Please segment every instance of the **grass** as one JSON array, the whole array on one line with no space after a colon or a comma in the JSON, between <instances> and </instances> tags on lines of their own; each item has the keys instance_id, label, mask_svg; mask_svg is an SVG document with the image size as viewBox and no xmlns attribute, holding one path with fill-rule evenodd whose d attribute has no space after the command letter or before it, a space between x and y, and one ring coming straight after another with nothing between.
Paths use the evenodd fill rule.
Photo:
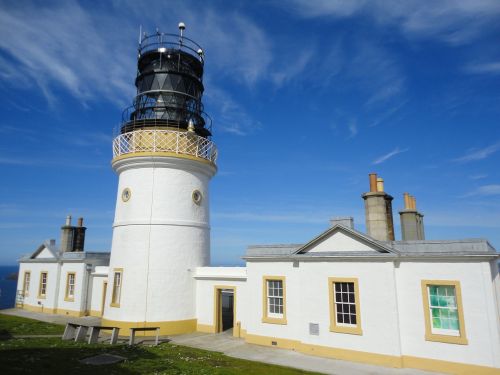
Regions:
<instances>
[{"instance_id":1,"label":"grass","mask_svg":"<svg viewBox=\"0 0 500 375\"><path fill-rule=\"evenodd\" d=\"M62 334L64 331L64 326L57 324L53 324L25 318L1 314L0 315L0 337L19 335L43 335Z\"/></svg>"},{"instance_id":2,"label":"grass","mask_svg":"<svg viewBox=\"0 0 500 375\"><path fill-rule=\"evenodd\" d=\"M5 315L0 315L0 329L8 332L0 340L0 369L3 374L38 374L42 373L59 374L90 374L94 375L105 374L184 374L188 375L237 374L247 375L258 374L294 375L314 373L289 368L233 358L217 352L213 352L165 343L155 346L135 346L100 344L91 345L67 341L63 341L59 338L11 338L15 334L21 334L42 335L62 332L62 326ZM96 366L82 364L79 360L96 355L105 353L119 355L127 359L117 364Z\"/></svg>"}]
</instances>

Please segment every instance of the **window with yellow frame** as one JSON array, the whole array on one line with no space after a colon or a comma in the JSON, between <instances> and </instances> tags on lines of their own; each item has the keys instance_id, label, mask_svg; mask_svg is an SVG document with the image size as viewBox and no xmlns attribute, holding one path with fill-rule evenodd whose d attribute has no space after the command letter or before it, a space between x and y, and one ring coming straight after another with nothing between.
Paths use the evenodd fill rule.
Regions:
<instances>
[{"instance_id":1,"label":"window with yellow frame","mask_svg":"<svg viewBox=\"0 0 500 375\"><path fill-rule=\"evenodd\" d=\"M112 295L111 302L110 306L115 307L120 307L120 302L121 290L123 279L123 269L119 268L120 269L114 269L113 282Z\"/></svg>"},{"instance_id":2,"label":"window with yellow frame","mask_svg":"<svg viewBox=\"0 0 500 375\"><path fill-rule=\"evenodd\" d=\"M48 276L48 272L44 271L43 270L40 274L40 278L39 289L38 298L42 299L46 297L47 288Z\"/></svg>"},{"instance_id":3,"label":"window with yellow frame","mask_svg":"<svg viewBox=\"0 0 500 375\"><path fill-rule=\"evenodd\" d=\"M23 296L25 297L29 296L29 292L30 286L31 275L30 271L26 271L24 274L23 285Z\"/></svg>"},{"instance_id":4,"label":"window with yellow frame","mask_svg":"<svg viewBox=\"0 0 500 375\"><path fill-rule=\"evenodd\" d=\"M459 281L439 280L423 280L421 282L425 324L425 340L466 345L468 342L466 336L464 317L462 304L460 283Z\"/></svg>"},{"instance_id":5,"label":"window with yellow frame","mask_svg":"<svg viewBox=\"0 0 500 375\"><path fill-rule=\"evenodd\" d=\"M67 272L66 284L65 301L72 302L74 301L75 289L76 274L73 272L69 272L68 274Z\"/></svg>"},{"instance_id":6,"label":"window with yellow frame","mask_svg":"<svg viewBox=\"0 0 500 375\"><path fill-rule=\"evenodd\" d=\"M358 278L339 278L331 277L328 279L329 285L330 322L330 331L340 333L355 334L362 335Z\"/></svg>"},{"instance_id":7,"label":"window with yellow frame","mask_svg":"<svg viewBox=\"0 0 500 375\"><path fill-rule=\"evenodd\" d=\"M263 315L262 322L274 324L287 324L286 315L286 293L285 276L263 276Z\"/></svg>"}]
</instances>

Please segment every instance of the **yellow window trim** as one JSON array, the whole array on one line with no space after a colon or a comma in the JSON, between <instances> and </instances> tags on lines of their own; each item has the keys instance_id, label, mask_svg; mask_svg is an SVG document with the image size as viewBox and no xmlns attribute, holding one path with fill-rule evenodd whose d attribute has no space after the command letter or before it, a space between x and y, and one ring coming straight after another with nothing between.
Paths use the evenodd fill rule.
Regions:
<instances>
[{"instance_id":1,"label":"yellow window trim","mask_svg":"<svg viewBox=\"0 0 500 375\"><path fill-rule=\"evenodd\" d=\"M23 287L22 292L23 290L23 296L25 297L29 296L29 287L27 291L26 289L26 276L29 275L30 280L29 284L31 285L31 271L25 271L23 277Z\"/></svg>"},{"instance_id":2,"label":"yellow window trim","mask_svg":"<svg viewBox=\"0 0 500 375\"><path fill-rule=\"evenodd\" d=\"M424 311L425 329L425 340L446 343L467 345L468 341L466 337L466 332L461 294L460 281L444 280L421 280L422 294L422 298ZM455 336L432 333L428 292L428 285L443 286L455 286L455 291L459 324L459 328L460 336Z\"/></svg>"},{"instance_id":3,"label":"yellow window trim","mask_svg":"<svg viewBox=\"0 0 500 375\"><path fill-rule=\"evenodd\" d=\"M351 334L362 335L361 317L360 302L359 293L358 278L344 278L328 277L329 295L330 319L330 332ZM355 299L356 315L357 324L354 326L342 326L337 324L335 309L334 288L334 283L340 283L343 282L349 282L354 284Z\"/></svg>"},{"instance_id":4,"label":"yellow window trim","mask_svg":"<svg viewBox=\"0 0 500 375\"><path fill-rule=\"evenodd\" d=\"M262 322L272 324L280 324L285 325L287 324L286 313L286 277L282 276L263 276L263 288L262 299L263 313ZM284 317L280 318L268 317L268 294L267 281L276 281L282 281L283 289L283 316Z\"/></svg>"},{"instance_id":5,"label":"yellow window trim","mask_svg":"<svg viewBox=\"0 0 500 375\"><path fill-rule=\"evenodd\" d=\"M65 296L64 301L69 302L74 302L74 296L76 289L76 273L74 272L67 272L66 281L66 285ZM73 275L74 277L73 291L73 295L71 298L69 295L69 281L70 275Z\"/></svg>"},{"instance_id":6,"label":"yellow window trim","mask_svg":"<svg viewBox=\"0 0 500 375\"><path fill-rule=\"evenodd\" d=\"M47 288L48 284L48 271L41 271L40 273L39 286L38 295L38 299L45 299L46 297ZM45 293L43 294L41 294L42 288L42 276L45 272L46 276L45 291Z\"/></svg>"},{"instance_id":7,"label":"yellow window trim","mask_svg":"<svg viewBox=\"0 0 500 375\"><path fill-rule=\"evenodd\" d=\"M113 271L112 285L111 292L111 297L110 306L113 307L119 308L120 306L121 292L123 285L123 268L114 268ZM119 294L116 299L115 297L115 275L116 273L120 273L120 287ZM117 302L112 302L114 301L119 301Z\"/></svg>"}]
</instances>

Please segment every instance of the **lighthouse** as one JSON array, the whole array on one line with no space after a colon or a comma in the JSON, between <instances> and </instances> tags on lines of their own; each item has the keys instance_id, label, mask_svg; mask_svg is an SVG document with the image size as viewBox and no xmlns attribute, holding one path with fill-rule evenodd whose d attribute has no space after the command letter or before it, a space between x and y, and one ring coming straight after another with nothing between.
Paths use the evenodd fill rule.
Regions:
<instances>
[{"instance_id":1,"label":"lighthouse","mask_svg":"<svg viewBox=\"0 0 500 375\"><path fill-rule=\"evenodd\" d=\"M203 110L202 98L203 92L204 51L197 43L184 36L185 24L179 23L179 34L166 34L158 31L152 35L142 34L139 40L136 85L137 92L132 105L123 112L122 122L113 141L112 169L118 174L118 185L108 280L106 288L103 324L122 328L139 327L160 327L160 334L172 334L196 331L195 283L193 273L196 267L210 265L209 182L216 172L217 149L211 138L211 120Z\"/></svg>"}]
</instances>

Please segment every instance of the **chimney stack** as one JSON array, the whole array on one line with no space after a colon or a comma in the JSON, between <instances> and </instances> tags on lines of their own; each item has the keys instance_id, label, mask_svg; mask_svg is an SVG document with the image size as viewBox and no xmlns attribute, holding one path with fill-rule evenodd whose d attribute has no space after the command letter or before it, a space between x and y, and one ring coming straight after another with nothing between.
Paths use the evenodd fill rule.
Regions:
<instances>
[{"instance_id":1,"label":"chimney stack","mask_svg":"<svg viewBox=\"0 0 500 375\"><path fill-rule=\"evenodd\" d=\"M71 220L72 218L69 214L66 218L65 224L61 228L61 239L60 252L62 253L66 252L83 251L84 247L85 235L86 227L83 227L83 218L79 218L77 222L77 227L71 225Z\"/></svg>"},{"instance_id":2,"label":"chimney stack","mask_svg":"<svg viewBox=\"0 0 500 375\"><path fill-rule=\"evenodd\" d=\"M361 195L365 202L365 213L367 233L376 240L385 241L392 241L395 239L394 234L394 230L392 210L392 203L393 197L388 194L384 191L384 181L382 178L378 178L376 173L369 173L370 191Z\"/></svg>"},{"instance_id":3,"label":"chimney stack","mask_svg":"<svg viewBox=\"0 0 500 375\"><path fill-rule=\"evenodd\" d=\"M83 219L81 216L78 220L77 227L74 228L75 236L74 240L73 251L82 251L84 250L84 246L85 236L86 227L83 226Z\"/></svg>"},{"instance_id":4,"label":"chimney stack","mask_svg":"<svg viewBox=\"0 0 500 375\"><path fill-rule=\"evenodd\" d=\"M408 193L404 193L404 210L399 211L401 224L402 240L404 241L421 240L425 239L424 227L423 222L423 214L417 211L416 204L416 198Z\"/></svg>"},{"instance_id":5,"label":"chimney stack","mask_svg":"<svg viewBox=\"0 0 500 375\"><path fill-rule=\"evenodd\" d=\"M354 221L353 217L335 217L330 219L330 223L331 227L334 227L336 225L341 225L350 229L354 229Z\"/></svg>"},{"instance_id":6,"label":"chimney stack","mask_svg":"<svg viewBox=\"0 0 500 375\"><path fill-rule=\"evenodd\" d=\"M73 228L71 225L71 219L72 219L70 215L69 214L66 218L65 225L64 224L61 228L61 232L60 251L62 253L72 251L73 247L73 239L74 233Z\"/></svg>"}]
</instances>

